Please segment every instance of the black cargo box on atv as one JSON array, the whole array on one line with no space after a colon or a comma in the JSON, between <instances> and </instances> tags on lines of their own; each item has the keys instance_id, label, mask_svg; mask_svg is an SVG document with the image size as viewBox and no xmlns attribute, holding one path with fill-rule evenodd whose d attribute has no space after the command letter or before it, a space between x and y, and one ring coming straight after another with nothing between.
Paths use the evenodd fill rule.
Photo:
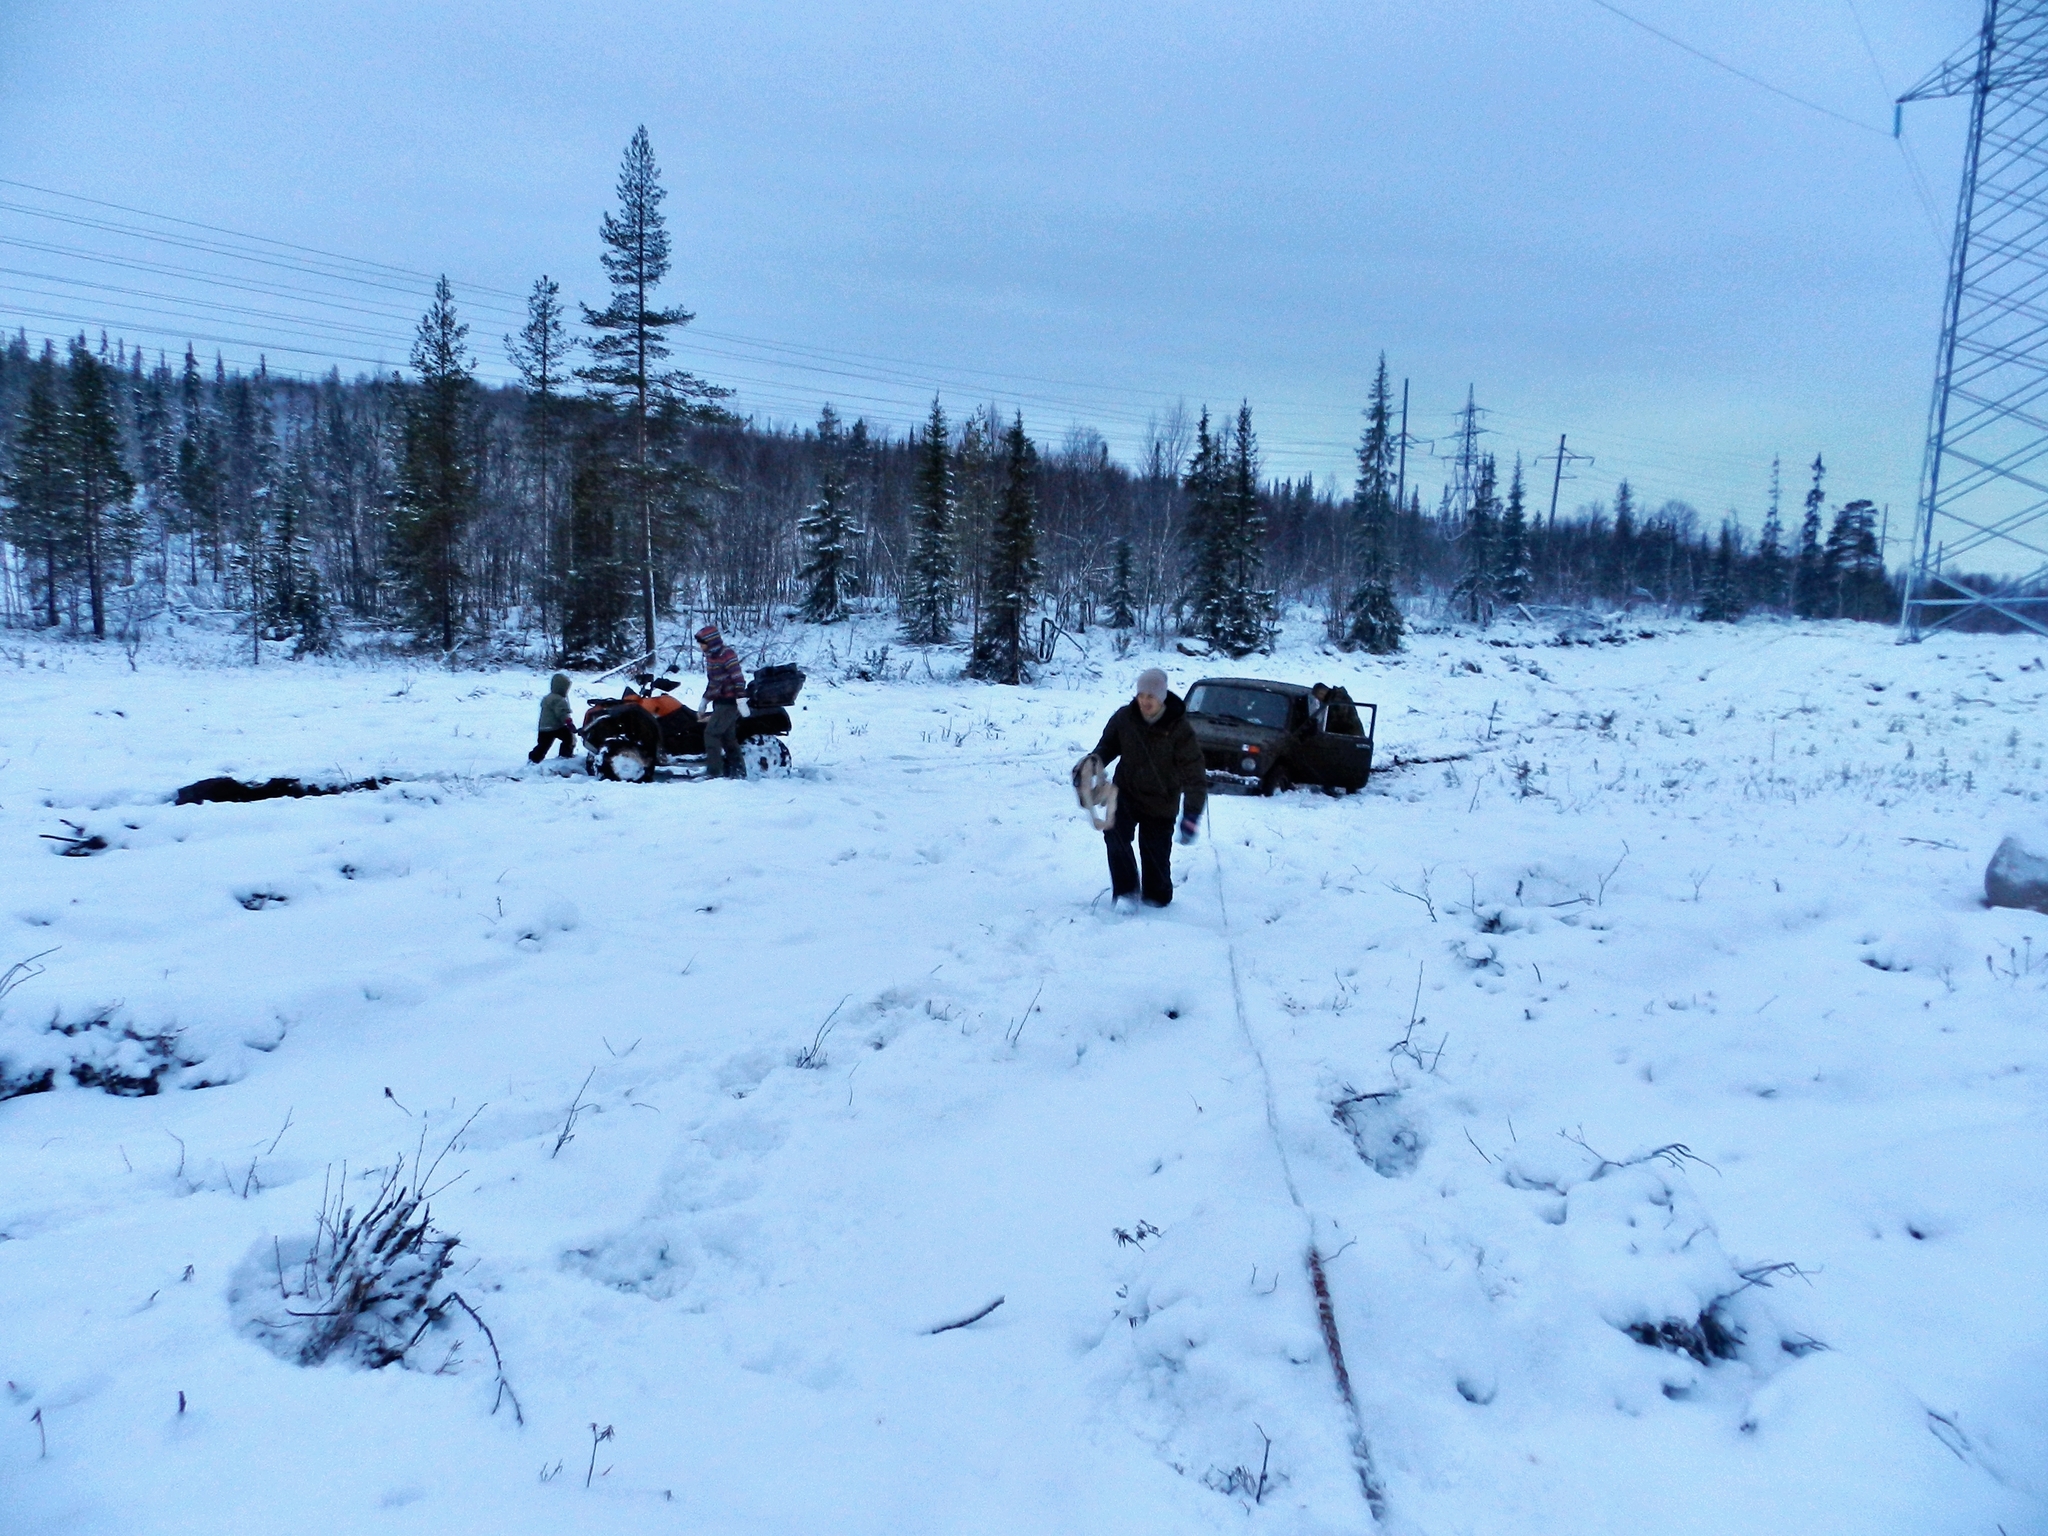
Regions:
<instances>
[{"instance_id":1,"label":"black cargo box on atv","mask_svg":"<svg viewBox=\"0 0 2048 1536\"><path fill-rule=\"evenodd\" d=\"M779 664L758 669L748 686L747 697L751 708L787 708L795 703L805 679L805 674L795 664Z\"/></svg>"}]
</instances>

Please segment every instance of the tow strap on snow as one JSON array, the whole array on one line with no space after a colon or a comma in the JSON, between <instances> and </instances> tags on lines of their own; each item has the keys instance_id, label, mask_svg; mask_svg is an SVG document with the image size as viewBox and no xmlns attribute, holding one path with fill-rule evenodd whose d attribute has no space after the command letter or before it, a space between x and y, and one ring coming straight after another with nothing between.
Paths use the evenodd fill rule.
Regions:
<instances>
[{"instance_id":1,"label":"tow strap on snow","mask_svg":"<svg viewBox=\"0 0 2048 1536\"><path fill-rule=\"evenodd\" d=\"M1309 1238L1304 1259L1316 1301L1318 1323L1349 1424L1349 1444L1360 1487L1375 1523L1385 1520L1385 1491L1376 1471L1338 1333L1331 1294L1316 1234L1316 1219L1301 1197L1279 1126L1277 1103L1270 1072L1249 1019L1243 993L1239 960L1229 918L1213 799L1209 811L1209 832L1231 980L1233 1004L1241 1034L1258 1067L1264 1092L1266 1117L1289 1197L1309 1226Z\"/></svg>"}]
</instances>

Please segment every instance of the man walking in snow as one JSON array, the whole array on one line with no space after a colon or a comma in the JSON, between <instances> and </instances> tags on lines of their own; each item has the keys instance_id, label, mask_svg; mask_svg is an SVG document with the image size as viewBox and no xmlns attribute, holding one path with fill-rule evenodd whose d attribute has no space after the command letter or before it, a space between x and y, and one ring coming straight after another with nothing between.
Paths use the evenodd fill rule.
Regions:
<instances>
[{"instance_id":1,"label":"man walking in snow","mask_svg":"<svg viewBox=\"0 0 2048 1536\"><path fill-rule=\"evenodd\" d=\"M565 758L574 755L576 734L571 723L572 713L568 696L571 680L565 673L557 672L551 679L550 691L542 700L539 712L537 743L528 756L529 763L537 764L543 760L551 743L559 742L559 756Z\"/></svg>"},{"instance_id":2,"label":"man walking in snow","mask_svg":"<svg viewBox=\"0 0 2048 1536\"><path fill-rule=\"evenodd\" d=\"M1114 820L1104 834L1114 899L1121 904L1141 895L1145 904L1162 908L1172 901L1171 853L1177 810L1180 841L1193 842L1205 804L1207 783L1202 752L1180 697L1170 691L1165 672L1151 667L1140 674L1134 699L1113 713L1092 756L1099 768L1115 763L1116 810ZM1072 771L1078 788L1087 758ZM1139 858L1132 856L1135 836Z\"/></svg>"},{"instance_id":3,"label":"man walking in snow","mask_svg":"<svg viewBox=\"0 0 2048 1536\"><path fill-rule=\"evenodd\" d=\"M745 677L737 654L724 640L716 625L706 624L694 636L705 661L707 683L698 717L705 722L705 756L707 777L746 777L744 756L739 741L740 705L746 690Z\"/></svg>"}]
</instances>

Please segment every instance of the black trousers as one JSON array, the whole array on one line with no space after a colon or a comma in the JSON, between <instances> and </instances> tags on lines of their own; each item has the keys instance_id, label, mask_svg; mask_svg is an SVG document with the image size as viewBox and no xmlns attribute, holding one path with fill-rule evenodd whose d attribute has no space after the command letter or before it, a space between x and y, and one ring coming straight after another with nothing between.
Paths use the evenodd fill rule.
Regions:
<instances>
[{"instance_id":1,"label":"black trousers","mask_svg":"<svg viewBox=\"0 0 2048 1536\"><path fill-rule=\"evenodd\" d=\"M559 741L559 756L566 758L574 755L576 736L574 730L567 725L551 731L543 730L538 732L536 745L528 755L530 763L539 763L546 755L550 744Z\"/></svg>"},{"instance_id":2,"label":"black trousers","mask_svg":"<svg viewBox=\"0 0 2048 1536\"><path fill-rule=\"evenodd\" d=\"M1133 854L1133 836L1143 863L1142 898L1147 905L1166 907L1172 901L1173 889L1170 864L1175 824L1173 817L1134 817L1126 807L1119 805L1113 824L1104 834L1114 897L1120 898L1141 892L1139 861Z\"/></svg>"}]
</instances>

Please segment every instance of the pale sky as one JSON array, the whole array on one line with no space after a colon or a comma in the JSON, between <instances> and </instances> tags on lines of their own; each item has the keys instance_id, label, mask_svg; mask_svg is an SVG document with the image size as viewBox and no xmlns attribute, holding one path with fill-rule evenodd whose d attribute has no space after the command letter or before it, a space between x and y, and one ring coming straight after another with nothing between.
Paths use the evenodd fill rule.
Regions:
<instances>
[{"instance_id":1,"label":"pale sky","mask_svg":"<svg viewBox=\"0 0 2048 1536\"><path fill-rule=\"evenodd\" d=\"M1307 3L754 5L328 0L318 8L243 0L12 0L0 9L0 178L398 268L364 284L302 270L315 257L266 247L270 268L191 246L225 237L0 185L0 323L37 334L100 326L154 348L204 334L200 351L307 373L402 364L432 273L448 272L486 378L508 373L500 341L535 275L553 274L570 297L602 301L596 233L627 137L644 121L664 173L676 258L666 297L697 312L681 358L763 419L810 421L823 401L901 430L937 391L955 413L981 400L1020 410L1041 441L1090 424L1133 460L1150 412L1251 401L1270 473L1350 481L1360 411L1378 352L1412 385L1412 432L1445 441L1470 383L1502 459L1570 446L1597 456L1562 504L1606 496L1624 474L1652 504L1670 496L1757 522L1774 453L1795 504L1816 450L1828 456L1831 500L1867 495L1911 519L1965 119L1960 102L1909 107L1903 148L1890 137L1890 101L1974 32L1981 11L1962 0L1616 0L1645 23L1863 127L1794 104L1690 56L1587 0ZM1420 451L1410 470L1432 498L1445 466ZM184 246L44 215L172 233Z\"/></svg>"}]
</instances>

